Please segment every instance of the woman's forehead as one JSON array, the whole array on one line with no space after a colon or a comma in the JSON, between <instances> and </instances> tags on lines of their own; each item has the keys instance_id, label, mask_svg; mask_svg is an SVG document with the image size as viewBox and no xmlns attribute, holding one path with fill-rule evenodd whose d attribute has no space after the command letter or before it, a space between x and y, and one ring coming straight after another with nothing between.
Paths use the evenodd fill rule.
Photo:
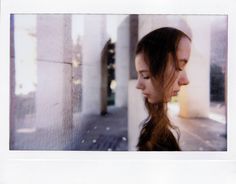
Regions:
<instances>
[{"instance_id":1,"label":"woman's forehead","mask_svg":"<svg viewBox=\"0 0 236 184\"><path fill-rule=\"evenodd\" d=\"M149 68L147 64L144 59L144 55L141 53L139 54L137 54L135 58L135 66L137 71L140 72L146 72L144 71L148 72L149 70Z\"/></svg>"},{"instance_id":2,"label":"woman's forehead","mask_svg":"<svg viewBox=\"0 0 236 184\"><path fill-rule=\"evenodd\" d=\"M178 43L177 54L176 52L178 60L188 60L190 56L191 48L191 44L190 40L186 37L182 37L180 40L179 45Z\"/></svg>"}]
</instances>

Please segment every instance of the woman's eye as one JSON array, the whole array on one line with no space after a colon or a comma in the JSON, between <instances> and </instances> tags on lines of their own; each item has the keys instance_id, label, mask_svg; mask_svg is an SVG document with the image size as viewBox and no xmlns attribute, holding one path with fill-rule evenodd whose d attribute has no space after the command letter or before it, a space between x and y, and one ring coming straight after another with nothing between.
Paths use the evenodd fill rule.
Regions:
<instances>
[{"instance_id":1,"label":"woman's eye","mask_svg":"<svg viewBox=\"0 0 236 184\"><path fill-rule=\"evenodd\" d=\"M180 62L177 68L178 71L183 71L185 67L187 62L185 61L180 61Z\"/></svg>"},{"instance_id":2,"label":"woman's eye","mask_svg":"<svg viewBox=\"0 0 236 184\"><path fill-rule=\"evenodd\" d=\"M183 71L184 69L184 67L179 67L175 70L179 71Z\"/></svg>"},{"instance_id":3,"label":"woman's eye","mask_svg":"<svg viewBox=\"0 0 236 184\"><path fill-rule=\"evenodd\" d=\"M149 79L151 77L147 76L143 76L143 79Z\"/></svg>"},{"instance_id":4,"label":"woman's eye","mask_svg":"<svg viewBox=\"0 0 236 184\"><path fill-rule=\"evenodd\" d=\"M178 68L178 71L183 71L183 69L182 68Z\"/></svg>"}]
</instances>

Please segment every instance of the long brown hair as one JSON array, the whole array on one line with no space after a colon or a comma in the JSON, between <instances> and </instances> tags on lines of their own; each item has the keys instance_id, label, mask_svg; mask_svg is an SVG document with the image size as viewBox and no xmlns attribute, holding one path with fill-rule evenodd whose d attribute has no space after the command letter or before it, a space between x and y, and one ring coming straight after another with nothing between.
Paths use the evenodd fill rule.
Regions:
<instances>
[{"instance_id":1,"label":"long brown hair","mask_svg":"<svg viewBox=\"0 0 236 184\"><path fill-rule=\"evenodd\" d=\"M167 107L166 92L172 85L175 78L176 71L179 69L176 53L178 46L179 42L182 37L186 37L191 40L186 34L181 31L177 29L168 27L163 28L157 29L151 32L142 38L139 42L136 49L136 55L143 54L144 60L147 64L149 68L151 76L151 79L154 85L158 82L162 89L162 100L156 104L150 104L146 98L145 101L145 105L148 112L148 117L144 122L140 134L137 146L138 150L143 151L153 151L157 150L164 151L181 151L178 142L172 132L173 130L176 131L178 141L180 134L178 129L176 126L172 125L167 115ZM173 59L171 64L173 68L170 75L166 76L166 72L170 55Z\"/></svg>"}]
</instances>

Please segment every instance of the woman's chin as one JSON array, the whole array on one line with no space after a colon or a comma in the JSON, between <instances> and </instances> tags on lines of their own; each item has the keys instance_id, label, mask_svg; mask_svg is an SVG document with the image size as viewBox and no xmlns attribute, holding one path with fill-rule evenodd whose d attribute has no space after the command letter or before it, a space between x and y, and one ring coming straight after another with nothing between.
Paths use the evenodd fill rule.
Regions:
<instances>
[{"instance_id":1,"label":"woman's chin","mask_svg":"<svg viewBox=\"0 0 236 184\"><path fill-rule=\"evenodd\" d=\"M169 97L166 101L166 103L170 102L172 98L173 97Z\"/></svg>"},{"instance_id":2,"label":"woman's chin","mask_svg":"<svg viewBox=\"0 0 236 184\"><path fill-rule=\"evenodd\" d=\"M159 102L152 99L148 98L147 98L148 102L151 104L157 104Z\"/></svg>"}]
</instances>

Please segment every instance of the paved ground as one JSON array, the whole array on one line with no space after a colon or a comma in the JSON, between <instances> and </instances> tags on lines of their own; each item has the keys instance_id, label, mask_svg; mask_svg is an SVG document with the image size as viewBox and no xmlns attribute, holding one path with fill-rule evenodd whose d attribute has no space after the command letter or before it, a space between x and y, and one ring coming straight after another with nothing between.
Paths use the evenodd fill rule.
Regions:
<instances>
[{"instance_id":1,"label":"paved ground","mask_svg":"<svg viewBox=\"0 0 236 184\"><path fill-rule=\"evenodd\" d=\"M172 105L168 107L172 110L171 117L176 126L179 128L181 134L180 139L180 145L183 151L227 151L227 128L225 120L224 111L224 106L222 105L211 104L210 112L210 116L213 119L205 118L192 118L184 119L186 118L181 118L177 115L178 111L175 104L170 104Z\"/></svg>"},{"instance_id":2,"label":"paved ground","mask_svg":"<svg viewBox=\"0 0 236 184\"><path fill-rule=\"evenodd\" d=\"M81 116L75 115L74 118L74 125L73 129L64 131L61 129L56 127L45 129L38 129L22 127L16 134L16 140L14 145L11 149L18 150L77 150L118 151L125 151L128 149L127 130L127 108L119 108L110 106L107 114L103 116L97 115L85 115ZM26 123L29 127L30 123Z\"/></svg>"},{"instance_id":3,"label":"paved ground","mask_svg":"<svg viewBox=\"0 0 236 184\"><path fill-rule=\"evenodd\" d=\"M180 140L180 145L183 151L226 151L227 149L226 136L226 126L213 120L201 118L187 119L180 118L175 116L176 124L179 128L181 133Z\"/></svg>"},{"instance_id":4,"label":"paved ground","mask_svg":"<svg viewBox=\"0 0 236 184\"><path fill-rule=\"evenodd\" d=\"M110 106L108 110L108 114L104 116L94 115L74 116L74 128L70 130L64 131L60 128L37 129L26 129L23 131L18 131L16 134L16 140L12 149L19 150L71 150L116 151L125 151L128 149L127 130L127 108L119 108ZM183 151L222 151L227 150L226 137L226 125L213 120L200 118L198 119L183 119L175 115L173 110L172 119L179 128L181 133L180 144Z\"/></svg>"},{"instance_id":5,"label":"paved ground","mask_svg":"<svg viewBox=\"0 0 236 184\"><path fill-rule=\"evenodd\" d=\"M104 116L96 115L89 115L78 118L76 118L78 122L75 122L75 129L76 127L75 133L72 139L71 144L69 144L64 148L67 150L86 150L109 151L126 151L128 148L128 143L127 136L128 138L127 125L127 108L119 108L110 106L108 109L108 113Z\"/></svg>"}]
</instances>

